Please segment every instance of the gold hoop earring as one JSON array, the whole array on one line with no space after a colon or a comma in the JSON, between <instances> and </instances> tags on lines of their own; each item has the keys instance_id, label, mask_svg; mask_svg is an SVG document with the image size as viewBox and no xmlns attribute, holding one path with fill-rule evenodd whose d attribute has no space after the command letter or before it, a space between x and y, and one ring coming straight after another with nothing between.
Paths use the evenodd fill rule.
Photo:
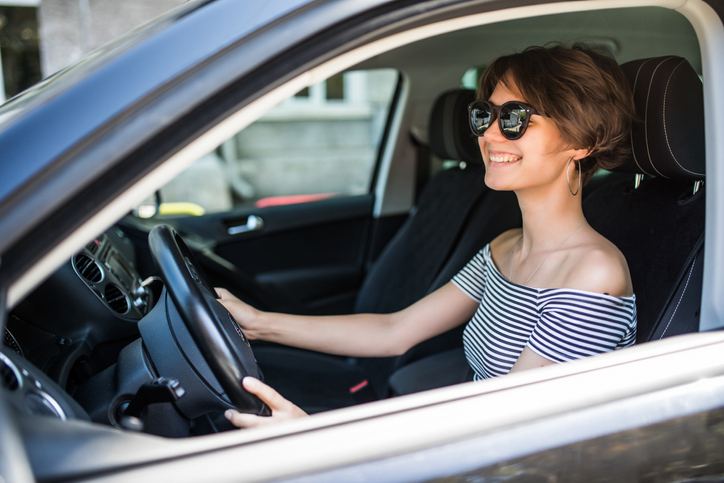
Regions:
<instances>
[{"instance_id":1,"label":"gold hoop earring","mask_svg":"<svg viewBox=\"0 0 724 483\"><path fill-rule=\"evenodd\" d=\"M581 181L582 175L581 171L580 162L576 162L576 164L578 168L579 173L578 180L578 184L577 191L574 193L572 189L570 184L569 171L571 161L573 161L573 158L570 158L567 166L567 170L566 174L569 190L573 196L575 196L580 192L581 188Z\"/></svg>"}]
</instances>

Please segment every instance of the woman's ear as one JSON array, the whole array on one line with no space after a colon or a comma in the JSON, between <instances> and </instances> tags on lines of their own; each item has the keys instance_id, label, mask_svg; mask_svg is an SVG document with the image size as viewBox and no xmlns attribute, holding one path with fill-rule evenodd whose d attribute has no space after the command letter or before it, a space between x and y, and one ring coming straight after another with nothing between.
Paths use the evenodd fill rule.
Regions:
<instances>
[{"instance_id":1,"label":"woman's ear","mask_svg":"<svg viewBox=\"0 0 724 483\"><path fill-rule=\"evenodd\" d=\"M587 157L592 153L593 149L591 148L581 148L579 149L572 149L570 154L573 160L578 161Z\"/></svg>"}]
</instances>

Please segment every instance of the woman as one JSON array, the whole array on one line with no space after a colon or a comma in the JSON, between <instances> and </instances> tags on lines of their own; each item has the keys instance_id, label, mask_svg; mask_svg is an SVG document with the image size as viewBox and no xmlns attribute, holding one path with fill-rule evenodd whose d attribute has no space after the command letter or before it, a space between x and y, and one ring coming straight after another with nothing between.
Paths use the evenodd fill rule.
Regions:
<instances>
[{"instance_id":1,"label":"woman","mask_svg":"<svg viewBox=\"0 0 724 483\"><path fill-rule=\"evenodd\" d=\"M635 298L626 261L618 249L586 223L581 204L581 188L599 168L614 168L627 153L629 129L634 117L633 100L626 79L613 59L578 44L572 47L536 47L494 60L481 78L477 99L469 108L471 128L477 137L486 168L485 183L490 189L515 191L522 213L523 227L505 232L484 247L452 281L406 309L392 314L358 314L345 316L309 317L259 312L220 288L220 299L244 329L248 337L334 354L363 357L400 355L421 341L468 322L463 338L466 356L477 380L532 369L634 345L636 332ZM264 400L273 411L270 419L228 411L227 416L236 426L247 427L305 415L303 411L259 381L245 377L244 387Z\"/></svg>"}]
</instances>

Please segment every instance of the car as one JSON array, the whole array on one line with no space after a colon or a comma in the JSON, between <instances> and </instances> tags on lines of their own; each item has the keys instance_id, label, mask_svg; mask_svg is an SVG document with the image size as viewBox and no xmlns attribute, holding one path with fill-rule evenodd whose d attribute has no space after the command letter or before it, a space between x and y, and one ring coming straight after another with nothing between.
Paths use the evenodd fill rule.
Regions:
<instances>
[{"instance_id":1,"label":"car","mask_svg":"<svg viewBox=\"0 0 724 483\"><path fill-rule=\"evenodd\" d=\"M724 171L717 165L724 155L722 96L724 87L724 6L716 0L545 1L425 0L201 0L189 2L96 51L0 106L0 310L5 342L0 353L0 477L6 481L582 481L714 481L724 475L724 297L724 216ZM639 118L632 131L632 155L618 172L602 173L584 188L584 209L591 225L618 245L629 261L640 316L637 346L505 377L405 394L405 371L437 366L448 351L460 350L459 333L446 334L400 357L369 360L322 355L249 340L214 297L213 286L223 286L261 308L309 314L396 310L448 280L484 243L521 220L513 195L487 190L465 112L481 70L495 57L534 45L581 41L609 51L622 65L633 87ZM314 416L268 427L235 431L219 415L229 406L264 415L264 405L239 387L241 376L263 374L271 381L285 377L299 386ZM318 406L315 393L328 387L323 375L331 372L344 389L335 408Z\"/></svg>"}]
</instances>

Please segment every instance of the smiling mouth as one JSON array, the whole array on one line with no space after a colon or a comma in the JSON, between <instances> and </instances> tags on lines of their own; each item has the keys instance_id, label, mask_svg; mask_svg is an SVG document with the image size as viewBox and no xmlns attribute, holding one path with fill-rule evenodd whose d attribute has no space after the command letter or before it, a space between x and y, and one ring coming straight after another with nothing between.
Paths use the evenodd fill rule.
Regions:
<instances>
[{"instance_id":1,"label":"smiling mouth","mask_svg":"<svg viewBox=\"0 0 724 483\"><path fill-rule=\"evenodd\" d=\"M522 157L508 154L489 154L489 158L491 162L500 163L508 163L518 161Z\"/></svg>"}]
</instances>

